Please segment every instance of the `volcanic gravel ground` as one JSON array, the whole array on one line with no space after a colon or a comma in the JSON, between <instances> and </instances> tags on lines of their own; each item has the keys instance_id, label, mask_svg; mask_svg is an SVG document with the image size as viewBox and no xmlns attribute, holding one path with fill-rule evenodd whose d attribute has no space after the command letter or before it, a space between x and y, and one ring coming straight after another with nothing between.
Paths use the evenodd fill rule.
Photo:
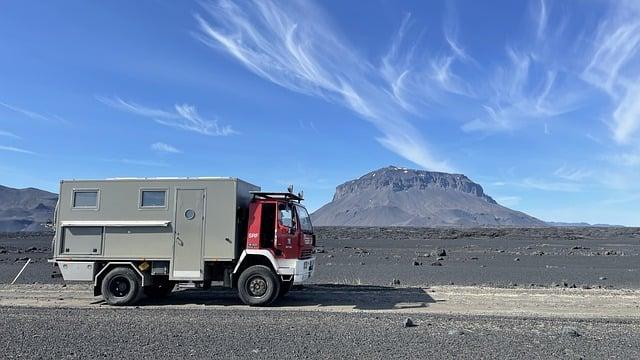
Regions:
<instances>
[{"instance_id":1,"label":"volcanic gravel ground","mask_svg":"<svg viewBox=\"0 0 640 360\"><path fill-rule=\"evenodd\" d=\"M640 354L640 323L632 321L577 321L483 317L433 316L413 317L414 327L403 327L404 316L395 314L286 312L251 310L223 310L219 311L128 308L117 308L93 310L65 309L2 308L3 315L0 319L0 351L4 358L174 358L376 358L553 358L638 358Z\"/></svg>"},{"instance_id":2,"label":"volcanic gravel ground","mask_svg":"<svg viewBox=\"0 0 640 360\"><path fill-rule=\"evenodd\" d=\"M420 228L375 228L329 227L317 229L317 272L313 281L319 283L367 284L385 285L394 284L409 285L469 285L545 287L563 286L621 288L640 288L640 228L541 228L513 229L442 229ZM438 250L445 250L446 256L438 256Z\"/></svg>"},{"instance_id":3,"label":"volcanic gravel ground","mask_svg":"<svg viewBox=\"0 0 640 360\"><path fill-rule=\"evenodd\" d=\"M0 283L10 283L15 277L24 265L28 258L32 260L16 283L22 284L41 283L62 283L63 281L59 278L51 278L54 269L53 265L46 261L52 257L51 249L52 233L0 233Z\"/></svg>"},{"instance_id":4,"label":"volcanic gravel ground","mask_svg":"<svg viewBox=\"0 0 640 360\"><path fill-rule=\"evenodd\" d=\"M318 241L316 274L311 283L426 286L431 285L482 285L502 287L535 287L640 288L640 228L539 228L465 229L320 227L316 229ZM33 260L16 283L61 283L61 278L51 278L54 268L45 260L51 257L51 234L43 233L0 234L0 283L10 283L29 257ZM437 256L439 250L445 250L446 256Z\"/></svg>"}]
</instances>

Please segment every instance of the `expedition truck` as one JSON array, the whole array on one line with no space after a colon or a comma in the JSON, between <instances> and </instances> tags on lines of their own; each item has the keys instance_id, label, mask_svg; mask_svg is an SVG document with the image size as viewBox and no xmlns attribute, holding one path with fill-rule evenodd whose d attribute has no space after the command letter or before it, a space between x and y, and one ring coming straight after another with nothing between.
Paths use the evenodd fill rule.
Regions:
<instances>
[{"instance_id":1,"label":"expedition truck","mask_svg":"<svg viewBox=\"0 0 640 360\"><path fill-rule=\"evenodd\" d=\"M93 281L94 296L101 295L110 305L131 305L144 294L151 297L167 296L177 283L189 283L191 287L209 288L213 280L227 287L236 288L240 299L246 304L254 306L268 305L286 293L295 284L305 281L313 275L315 268L314 248L315 236L309 215L302 203L302 194L294 194L291 186L288 192L261 192L260 188L236 178L123 178L103 180L60 181L59 199L54 216L53 262L66 281Z\"/></svg>"}]
</instances>

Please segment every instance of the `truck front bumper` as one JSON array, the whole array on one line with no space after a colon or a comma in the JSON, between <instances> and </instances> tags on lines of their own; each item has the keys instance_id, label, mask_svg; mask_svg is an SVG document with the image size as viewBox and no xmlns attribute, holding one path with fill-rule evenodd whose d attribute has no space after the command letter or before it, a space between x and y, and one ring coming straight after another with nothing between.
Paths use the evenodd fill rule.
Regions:
<instances>
[{"instance_id":1,"label":"truck front bumper","mask_svg":"<svg viewBox=\"0 0 640 360\"><path fill-rule=\"evenodd\" d=\"M307 280L312 277L315 271L315 267L316 261L315 256L307 259L278 259L278 274L283 275L292 275L294 284L298 284L303 282Z\"/></svg>"}]
</instances>

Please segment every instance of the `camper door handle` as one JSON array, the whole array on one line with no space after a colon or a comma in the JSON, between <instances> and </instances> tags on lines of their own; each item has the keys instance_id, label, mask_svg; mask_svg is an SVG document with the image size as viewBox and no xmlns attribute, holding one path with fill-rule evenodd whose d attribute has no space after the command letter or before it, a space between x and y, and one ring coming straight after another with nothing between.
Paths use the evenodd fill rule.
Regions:
<instances>
[{"instance_id":1,"label":"camper door handle","mask_svg":"<svg viewBox=\"0 0 640 360\"><path fill-rule=\"evenodd\" d=\"M180 246L184 246L184 244L182 240L178 237L176 237L176 239L178 243Z\"/></svg>"}]
</instances>

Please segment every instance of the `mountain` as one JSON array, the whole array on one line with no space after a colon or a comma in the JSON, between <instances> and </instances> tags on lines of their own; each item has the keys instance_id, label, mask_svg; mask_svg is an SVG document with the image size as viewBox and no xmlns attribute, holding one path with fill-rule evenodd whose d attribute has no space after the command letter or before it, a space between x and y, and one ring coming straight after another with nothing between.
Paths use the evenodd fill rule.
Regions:
<instances>
[{"instance_id":1,"label":"mountain","mask_svg":"<svg viewBox=\"0 0 640 360\"><path fill-rule=\"evenodd\" d=\"M16 189L0 185L0 232L29 231L39 231L45 229L45 224L53 219L53 214L58 196L59 195L35 188Z\"/></svg>"},{"instance_id":2,"label":"mountain","mask_svg":"<svg viewBox=\"0 0 640 360\"><path fill-rule=\"evenodd\" d=\"M338 186L332 201L311 214L314 225L325 226L500 226L546 226L546 223L519 211L515 211L500 205L493 199L484 193L483 188L462 174L453 174L409 169L390 166L369 173L355 180L352 180Z\"/></svg>"}]
</instances>

